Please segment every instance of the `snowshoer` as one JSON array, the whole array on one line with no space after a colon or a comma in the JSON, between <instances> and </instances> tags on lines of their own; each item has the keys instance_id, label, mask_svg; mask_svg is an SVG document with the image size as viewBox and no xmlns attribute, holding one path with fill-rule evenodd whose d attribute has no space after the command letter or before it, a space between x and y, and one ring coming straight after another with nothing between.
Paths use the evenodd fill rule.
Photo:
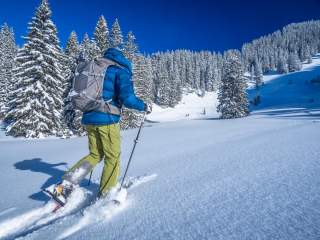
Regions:
<instances>
[{"instance_id":1,"label":"snowshoer","mask_svg":"<svg viewBox=\"0 0 320 240\"><path fill-rule=\"evenodd\" d=\"M116 186L120 171L120 128L119 124L120 118L120 114L115 114L98 110L83 112L82 124L85 125L88 137L89 149L89 154L80 160L66 172L62 178L62 182L56 185L53 190L53 194L57 197L62 196L65 200L71 192L74 186L80 183L93 169L100 161L104 160L104 166L100 182L99 195L104 195ZM111 60L114 64L107 67L103 81L102 97L106 104L108 103L121 109L122 105L128 108L146 112L148 115L152 110L151 105L145 103L140 99L135 96L132 79L132 70L130 61L125 57L121 51L115 48L109 48L104 54L103 59Z\"/></svg>"}]
</instances>

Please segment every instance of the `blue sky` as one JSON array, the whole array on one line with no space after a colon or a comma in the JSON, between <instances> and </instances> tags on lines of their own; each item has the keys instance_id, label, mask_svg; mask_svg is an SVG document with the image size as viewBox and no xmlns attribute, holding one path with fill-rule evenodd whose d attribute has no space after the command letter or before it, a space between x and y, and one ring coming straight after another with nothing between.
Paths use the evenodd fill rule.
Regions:
<instances>
[{"instance_id":1,"label":"blue sky","mask_svg":"<svg viewBox=\"0 0 320 240\"><path fill-rule=\"evenodd\" d=\"M118 17L124 34L130 30L134 32L141 51L151 53L160 50L188 49L195 50L203 50L222 51L233 48L240 48L242 44L260 36L270 33L289 23L315 19L320 19L320 0L269 0L265 1L253 0L146 0L53 0L49 0L53 13L53 20L58 27L60 42L64 45L71 31L75 29L80 39L86 31L91 36L97 20L101 13L105 16L110 28L115 18ZM20 37L27 34L27 25L34 13L35 8L39 5L40 0L1 0L0 17L0 23L6 22L14 27L18 44L24 43Z\"/></svg>"}]
</instances>

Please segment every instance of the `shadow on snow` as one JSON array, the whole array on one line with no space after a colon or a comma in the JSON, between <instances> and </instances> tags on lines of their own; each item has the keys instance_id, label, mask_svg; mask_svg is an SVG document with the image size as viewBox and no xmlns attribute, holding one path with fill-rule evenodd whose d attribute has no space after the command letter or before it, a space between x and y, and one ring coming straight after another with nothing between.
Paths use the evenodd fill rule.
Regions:
<instances>
[{"instance_id":1,"label":"shadow on snow","mask_svg":"<svg viewBox=\"0 0 320 240\"><path fill-rule=\"evenodd\" d=\"M252 115L265 115L282 118L303 119L313 119L320 118L320 84L311 82L311 80L320 76L320 66L314 66L301 71L280 75L273 80L266 82L259 90L252 88L247 91L249 99L252 101L256 95L261 95L261 103L256 106L250 104L250 110ZM313 59L320 57L318 56Z\"/></svg>"},{"instance_id":2,"label":"shadow on snow","mask_svg":"<svg viewBox=\"0 0 320 240\"><path fill-rule=\"evenodd\" d=\"M66 166L67 164L68 163L62 162L53 164L45 162L40 158L34 158L32 159L23 160L14 164L14 167L19 170L25 171L29 171L37 173L44 173L48 175L49 175L49 177L41 186L39 191L29 196L31 199L39 201L48 201L49 197L40 190L48 187L53 184L55 184L62 180L61 179L65 172L57 167L61 166ZM93 183L92 182L90 188L98 188L97 184ZM81 185L87 186L88 185L86 180L84 180Z\"/></svg>"}]
</instances>

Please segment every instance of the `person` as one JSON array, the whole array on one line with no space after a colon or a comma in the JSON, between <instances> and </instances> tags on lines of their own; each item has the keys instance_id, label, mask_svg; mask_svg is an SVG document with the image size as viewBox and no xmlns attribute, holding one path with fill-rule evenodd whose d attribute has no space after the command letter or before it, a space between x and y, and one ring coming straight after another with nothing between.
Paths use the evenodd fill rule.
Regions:
<instances>
[{"instance_id":1,"label":"person","mask_svg":"<svg viewBox=\"0 0 320 240\"><path fill-rule=\"evenodd\" d=\"M82 123L86 129L88 137L89 150L89 154L81 159L66 172L62 178L62 181L55 186L54 193L58 195L68 196L75 185L80 183L92 170L100 161L104 160L104 165L99 188L99 195L104 195L115 186L116 186L120 171L120 125L119 127L120 116L109 113L96 111L83 112ZM115 48L109 48L104 54L104 58L111 60L117 64L109 66L105 73L102 96L105 101L113 100L110 103L120 108L123 106L140 111L145 111L148 115L152 110L151 105L145 103L135 95L132 79L132 69L130 61L126 58L120 50Z\"/></svg>"}]
</instances>

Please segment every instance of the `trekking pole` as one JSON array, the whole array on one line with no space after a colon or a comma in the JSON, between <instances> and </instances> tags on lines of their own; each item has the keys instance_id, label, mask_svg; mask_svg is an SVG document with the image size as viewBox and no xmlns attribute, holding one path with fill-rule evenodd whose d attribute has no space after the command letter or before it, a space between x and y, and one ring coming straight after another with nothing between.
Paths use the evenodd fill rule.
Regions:
<instances>
[{"instance_id":1,"label":"trekking pole","mask_svg":"<svg viewBox=\"0 0 320 240\"><path fill-rule=\"evenodd\" d=\"M93 171L94 170L91 170L90 175L88 182L88 187L91 183L91 179Z\"/></svg>"},{"instance_id":2,"label":"trekking pole","mask_svg":"<svg viewBox=\"0 0 320 240\"><path fill-rule=\"evenodd\" d=\"M133 155L137 142L138 144L140 134L145 120L146 115L146 111L143 116L143 120L142 120L136 137L134 141L134 143L130 156L125 172L120 186L119 191L121 191L121 189L122 189L125 178L130 165Z\"/></svg>"}]
</instances>

